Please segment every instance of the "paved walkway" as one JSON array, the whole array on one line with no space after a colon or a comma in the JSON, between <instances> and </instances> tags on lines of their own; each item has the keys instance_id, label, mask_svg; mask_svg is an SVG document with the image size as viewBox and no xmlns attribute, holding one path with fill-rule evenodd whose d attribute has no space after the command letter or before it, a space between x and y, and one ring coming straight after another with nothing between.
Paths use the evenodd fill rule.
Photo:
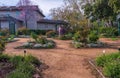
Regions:
<instances>
[{"instance_id":1,"label":"paved walkway","mask_svg":"<svg viewBox=\"0 0 120 78\"><path fill-rule=\"evenodd\" d=\"M106 50L106 53L114 52L118 50L107 48L101 48L85 49L75 49L70 46L70 42L72 41L53 40L56 42L57 46L55 49L44 49L34 50L30 49L32 50L27 50L27 53L30 54L31 54L37 57L47 64L48 66L49 64L49 68L48 69L44 71L44 78L95 78L95 76L91 74L90 69L88 69L88 65L86 65L86 59L95 58L97 56L101 55L103 50ZM20 41L15 42L11 43L8 44L6 48L6 51L5 52L12 55L23 55L23 48L22 50L20 49L14 49L15 46L18 46L22 44L28 40L30 39L21 38Z\"/></svg>"}]
</instances>

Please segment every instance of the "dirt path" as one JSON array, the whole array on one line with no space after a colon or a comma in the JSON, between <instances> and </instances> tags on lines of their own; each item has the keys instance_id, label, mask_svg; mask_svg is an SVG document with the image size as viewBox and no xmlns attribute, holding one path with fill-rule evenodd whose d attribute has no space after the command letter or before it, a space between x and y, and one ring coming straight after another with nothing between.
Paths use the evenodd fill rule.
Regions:
<instances>
[{"instance_id":1,"label":"dirt path","mask_svg":"<svg viewBox=\"0 0 120 78\"><path fill-rule=\"evenodd\" d=\"M49 67L48 69L44 71L44 78L95 78L94 75L92 75L90 71L87 67L86 63L86 59L95 58L97 56L101 55L103 50L106 50L107 53L118 51L115 49L106 48L102 48L98 49L100 48L88 49L75 49L70 47L70 42L72 41L65 41L59 40L55 40L56 44L57 42L57 47L54 49L48 49L44 50L46 49L34 50L27 50L27 53L30 54L31 54L37 57L46 63ZM18 46L22 44L22 43L27 41L29 39L19 39L21 40L16 42L10 43L8 44L6 48L6 51L5 52L12 55L20 54L23 55L23 50L19 49L14 49L15 46Z\"/></svg>"}]
</instances>

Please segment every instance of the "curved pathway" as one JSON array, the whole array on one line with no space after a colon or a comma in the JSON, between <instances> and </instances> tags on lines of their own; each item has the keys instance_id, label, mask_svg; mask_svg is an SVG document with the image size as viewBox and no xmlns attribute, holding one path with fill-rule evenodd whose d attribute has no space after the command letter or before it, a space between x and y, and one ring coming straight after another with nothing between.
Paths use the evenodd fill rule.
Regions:
<instances>
[{"instance_id":1,"label":"curved pathway","mask_svg":"<svg viewBox=\"0 0 120 78\"><path fill-rule=\"evenodd\" d=\"M105 48L101 48L85 49L75 49L70 46L70 42L72 41L53 40L56 42L57 46L55 49L45 49L33 50L29 50L31 49L27 50L28 55L29 54L31 54L37 57L47 64L49 67L48 69L44 71L44 78L95 78L95 76L91 74L91 72L86 63L87 62L86 59L96 58L94 57L101 55L103 50L106 50L107 53L113 52L117 51L115 49ZM8 54L15 55L19 55L19 54L23 55L23 48L22 50L20 49L15 49L13 48L22 44L28 40L30 39L21 38L20 41L15 42L11 43L8 43L7 48L6 46L6 51L4 51Z\"/></svg>"}]
</instances>

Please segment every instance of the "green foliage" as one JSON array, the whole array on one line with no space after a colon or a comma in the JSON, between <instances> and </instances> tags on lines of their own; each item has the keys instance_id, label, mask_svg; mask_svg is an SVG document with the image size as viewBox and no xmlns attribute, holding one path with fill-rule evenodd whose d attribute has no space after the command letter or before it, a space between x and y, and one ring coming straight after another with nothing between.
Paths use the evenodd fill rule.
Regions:
<instances>
[{"instance_id":1,"label":"green foliage","mask_svg":"<svg viewBox=\"0 0 120 78\"><path fill-rule=\"evenodd\" d=\"M22 56L15 56L11 58L10 61L11 63L12 61L13 65L17 67L22 61L23 63L24 57Z\"/></svg>"},{"instance_id":2,"label":"green foliage","mask_svg":"<svg viewBox=\"0 0 120 78\"><path fill-rule=\"evenodd\" d=\"M5 54L0 54L0 62L6 62L10 63L14 66L14 70L8 74L6 78L22 78L20 77L25 78L32 78L33 75L36 70L35 67L38 67L42 64L37 58L30 55L24 56L25 57L21 56L9 56Z\"/></svg>"},{"instance_id":3,"label":"green foliage","mask_svg":"<svg viewBox=\"0 0 120 78\"><path fill-rule=\"evenodd\" d=\"M39 36L36 41L36 42L41 44L45 44L49 41L44 37L42 36Z\"/></svg>"},{"instance_id":4,"label":"green foliage","mask_svg":"<svg viewBox=\"0 0 120 78\"><path fill-rule=\"evenodd\" d=\"M31 33L31 37L35 40L36 43L46 44L47 43L47 39L46 38L42 36L38 36L37 34L33 33Z\"/></svg>"},{"instance_id":5,"label":"green foliage","mask_svg":"<svg viewBox=\"0 0 120 78\"><path fill-rule=\"evenodd\" d=\"M120 53L113 53L111 54L103 55L99 57L97 57L96 62L96 63L98 66L102 66L103 67L103 71L104 75L108 77L109 78L120 78Z\"/></svg>"},{"instance_id":6,"label":"green foliage","mask_svg":"<svg viewBox=\"0 0 120 78\"><path fill-rule=\"evenodd\" d=\"M67 40L71 40L73 36L73 34L71 33L67 33L69 34L65 34L65 36Z\"/></svg>"},{"instance_id":7,"label":"green foliage","mask_svg":"<svg viewBox=\"0 0 120 78\"><path fill-rule=\"evenodd\" d=\"M29 35L28 33L29 36L31 33L34 33L38 35L46 35L47 31L48 32L53 30L28 30Z\"/></svg>"},{"instance_id":8,"label":"green foliage","mask_svg":"<svg viewBox=\"0 0 120 78\"><path fill-rule=\"evenodd\" d=\"M102 36L109 37L113 37L118 36L118 29L114 27L100 27L99 32Z\"/></svg>"},{"instance_id":9,"label":"green foliage","mask_svg":"<svg viewBox=\"0 0 120 78\"><path fill-rule=\"evenodd\" d=\"M3 50L4 52L5 47L5 43L6 44L3 38L3 36L0 40L0 54Z\"/></svg>"},{"instance_id":10,"label":"green foliage","mask_svg":"<svg viewBox=\"0 0 120 78\"><path fill-rule=\"evenodd\" d=\"M25 27L20 27L22 28L18 28L17 34L20 35L28 35L28 29Z\"/></svg>"},{"instance_id":11,"label":"green foliage","mask_svg":"<svg viewBox=\"0 0 120 78\"><path fill-rule=\"evenodd\" d=\"M83 44L80 42L75 42L73 43L75 48L79 48L83 47Z\"/></svg>"},{"instance_id":12,"label":"green foliage","mask_svg":"<svg viewBox=\"0 0 120 78\"><path fill-rule=\"evenodd\" d=\"M33 38L36 42L37 40L37 39L39 36L37 34L33 33L31 33L31 38Z\"/></svg>"},{"instance_id":13,"label":"green foliage","mask_svg":"<svg viewBox=\"0 0 120 78\"><path fill-rule=\"evenodd\" d=\"M30 63L34 65L40 66L41 64L41 63L37 58L32 56L33 55L27 55L29 56L25 56L25 61Z\"/></svg>"},{"instance_id":14,"label":"green foliage","mask_svg":"<svg viewBox=\"0 0 120 78\"><path fill-rule=\"evenodd\" d=\"M26 27L22 27L20 28L19 28L16 34L17 35L31 35L31 33L34 33L38 35L46 35L47 31L48 32L52 30L31 30L24 28Z\"/></svg>"},{"instance_id":15,"label":"green foliage","mask_svg":"<svg viewBox=\"0 0 120 78\"><path fill-rule=\"evenodd\" d=\"M32 78L32 76L28 73L24 73L19 71L15 71L11 73L6 77L9 78L22 78L20 77L25 78Z\"/></svg>"},{"instance_id":16,"label":"green foliage","mask_svg":"<svg viewBox=\"0 0 120 78\"><path fill-rule=\"evenodd\" d=\"M5 54L0 54L0 62L8 62L9 61L11 57Z\"/></svg>"},{"instance_id":17,"label":"green foliage","mask_svg":"<svg viewBox=\"0 0 120 78\"><path fill-rule=\"evenodd\" d=\"M120 12L120 0L109 0L108 5L112 8L113 8L114 13L115 13L119 14Z\"/></svg>"},{"instance_id":18,"label":"green foliage","mask_svg":"<svg viewBox=\"0 0 120 78\"><path fill-rule=\"evenodd\" d=\"M0 31L0 36L8 36L9 34L9 30L7 29L3 29L1 30Z\"/></svg>"},{"instance_id":19,"label":"green foliage","mask_svg":"<svg viewBox=\"0 0 120 78\"><path fill-rule=\"evenodd\" d=\"M119 40L119 38L116 38L114 37L110 39L113 41Z\"/></svg>"},{"instance_id":20,"label":"green foliage","mask_svg":"<svg viewBox=\"0 0 120 78\"><path fill-rule=\"evenodd\" d=\"M28 62L24 61L20 63L16 68L16 70L20 71L18 72L28 73L29 75L29 72L31 76L34 72L35 71L35 67L31 64Z\"/></svg>"},{"instance_id":21,"label":"green foliage","mask_svg":"<svg viewBox=\"0 0 120 78\"><path fill-rule=\"evenodd\" d=\"M16 67L17 68L6 77L9 78L22 78L20 77L25 78L32 78L32 74L34 73L35 69L32 65L26 62L22 62Z\"/></svg>"},{"instance_id":22,"label":"green foliage","mask_svg":"<svg viewBox=\"0 0 120 78\"><path fill-rule=\"evenodd\" d=\"M120 58L120 53L111 53L113 54L103 55L101 56L96 58L96 64L99 66L105 67L103 66L106 65L108 63Z\"/></svg>"},{"instance_id":23,"label":"green foliage","mask_svg":"<svg viewBox=\"0 0 120 78\"><path fill-rule=\"evenodd\" d=\"M73 36L73 34L71 33L70 33L63 35L59 36L59 39L62 40L71 40Z\"/></svg>"},{"instance_id":24,"label":"green foliage","mask_svg":"<svg viewBox=\"0 0 120 78\"><path fill-rule=\"evenodd\" d=\"M89 30L83 27L84 28L82 28L78 31L76 32L73 38L74 41L82 42L83 43L87 43L88 33L89 35Z\"/></svg>"},{"instance_id":25,"label":"green foliage","mask_svg":"<svg viewBox=\"0 0 120 78\"><path fill-rule=\"evenodd\" d=\"M96 43L99 38L99 36L96 31L91 31L88 37L89 38L89 42L94 43Z\"/></svg>"},{"instance_id":26,"label":"green foliage","mask_svg":"<svg viewBox=\"0 0 120 78\"><path fill-rule=\"evenodd\" d=\"M7 40L8 42L13 40L15 37L15 35L10 35L8 39Z\"/></svg>"},{"instance_id":27,"label":"green foliage","mask_svg":"<svg viewBox=\"0 0 120 78\"><path fill-rule=\"evenodd\" d=\"M92 20L95 19L95 20L98 20L98 19L104 19L104 20L113 20L114 18L116 18L117 14L116 13L115 14L113 9L114 8L109 5L109 2L110 0L106 0L105 2L104 0L96 0L95 2L92 3L89 3L85 5L84 10L85 11L85 14L88 18L92 19ZM113 0L112 0L113 1ZM115 1L115 0L114 1ZM103 8L104 8L104 9ZM91 18L92 17L92 18Z\"/></svg>"},{"instance_id":28,"label":"green foliage","mask_svg":"<svg viewBox=\"0 0 120 78\"><path fill-rule=\"evenodd\" d=\"M48 38L55 37L57 33L54 31L48 31L46 34L46 35Z\"/></svg>"},{"instance_id":29,"label":"green foliage","mask_svg":"<svg viewBox=\"0 0 120 78\"><path fill-rule=\"evenodd\" d=\"M75 33L73 39L75 41L76 41L80 42L81 40L80 41L81 34L80 36L80 31L79 31Z\"/></svg>"},{"instance_id":30,"label":"green foliage","mask_svg":"<svg viewBox=\"0 0 120 78\"><path fill-rule=\"evenodd\" d=\"M80 4L79 6L80 3L79 2L81 1L77 0L64 0L64 5L63 3L64 7L63 6L61 7L55 8L51 10L49 11L51 11L51 15L53 18L53 19L57 20L62 19L60 20L65 20L69 23L70 27L70 28L75 29L77 29L75 28L81 26L80 23L83 18L84 18L82 13L80 9Z\"/></svg>"},{"instance_id":31,"label":"green foliage","mask_svg":"<svg viewBox=\"0 0 120 78\"><path fill-rule=\"evenodd\" d=\"M105 77L106 76L109 78L120 78L120 62L118 61L112 61L114 62L110 62L106 64L103 70L104 70Z\"/></svg>"},{"instance_id":32,"label":"green foliage","mask_svg":"<svg viewBox=\"0 0 120 78\"><path fill-rule=\"evenodd\" d=\"M35 71L35 67L38 66L38 68L41 64L41 62L36 58L30 55L26 56L22 57L24 56L15 56L11 57L8 59L10 63L11 62L14 66L15 70L8 74L7 77L8 78L22 78L20 77L25 78L32 78L32 74L33 75ZM4 59L4 58L9 56L5 55L2 55L2 57L0 57L0 58Z\"/></svg>"}]
</instances>

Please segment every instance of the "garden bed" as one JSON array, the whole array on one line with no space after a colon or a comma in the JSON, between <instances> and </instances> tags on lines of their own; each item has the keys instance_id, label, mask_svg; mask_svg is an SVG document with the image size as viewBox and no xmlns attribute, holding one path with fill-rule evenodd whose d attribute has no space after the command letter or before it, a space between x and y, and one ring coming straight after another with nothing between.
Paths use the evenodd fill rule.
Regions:
<instances>
[{"instance_id":1,"label":"garden bed","mask_svg":"<svg viewBox=\"0 0 120 78\"><path fill-rule=\"evenodd\" d=\"M103 78L120 78L120 53L119 52L117 53L107 54L103 54L103 55L96 58L96 60L91 62L90 60L90 63L97 71L101 76Z\"/></svg>"},{"instance_id":2,"label":"garden bed","mask_svg":"<svg viewBox=\"0 0 120 78\"><path fill-rule=\"evenodd\" d=\"M90 67L89 67L91 70L92 74L94 74L96 78L106 78L103 74L101 68L97 67L97 66L94 60L92 60L92 59L88 61Z\"/></svg>"},{"instance_id":3,"label":"garden bed","mask_svg":"<svg viewBox=\"0 0 120 78\"><path fill-rule=\"evenodd\" d=\"M90 43L85 44L80 42L75 41L71 41L73 42L71 43L73 47L78 48L104 48L109 46L107 44L102 42Z\"/></svg>"},{"instance_id":4,"label":"garden bed","mask_svg":"<svg viewBox=\"0 0 120 78\"><path fill-rule=\"evenodd\" d=\"M50 49L55 47L56 46L55 42L51 40L47 40L47 42L43 44L35 42L36 41L29 41L22 44L21 46L15 47L15 49Z\"/></svg>"},{"instance_id":5,"label":"garden bed","mask_svg":"<svg viewBox=\"0 0 120 78\"><path fill-rule=\"evenodd\" d=\"M0 56L0 78L22 78L20 77L25 78L35 78L37 77L42 78L42 71L48 68L48 66L41 62L36 58L30 55L26 56L22 57L24 56L10 56L2 54Z\"/></svg>"},{"instance_id":6,"label":"garden bed","mask_svg":"<svg viewBox=\"0 0 120 78\"><path fill-rule=\"evenodd\" d=\"M19 41L19 39L15 38L12 40L5 41L8 43Z\"/></svg>"}]
</instances>

